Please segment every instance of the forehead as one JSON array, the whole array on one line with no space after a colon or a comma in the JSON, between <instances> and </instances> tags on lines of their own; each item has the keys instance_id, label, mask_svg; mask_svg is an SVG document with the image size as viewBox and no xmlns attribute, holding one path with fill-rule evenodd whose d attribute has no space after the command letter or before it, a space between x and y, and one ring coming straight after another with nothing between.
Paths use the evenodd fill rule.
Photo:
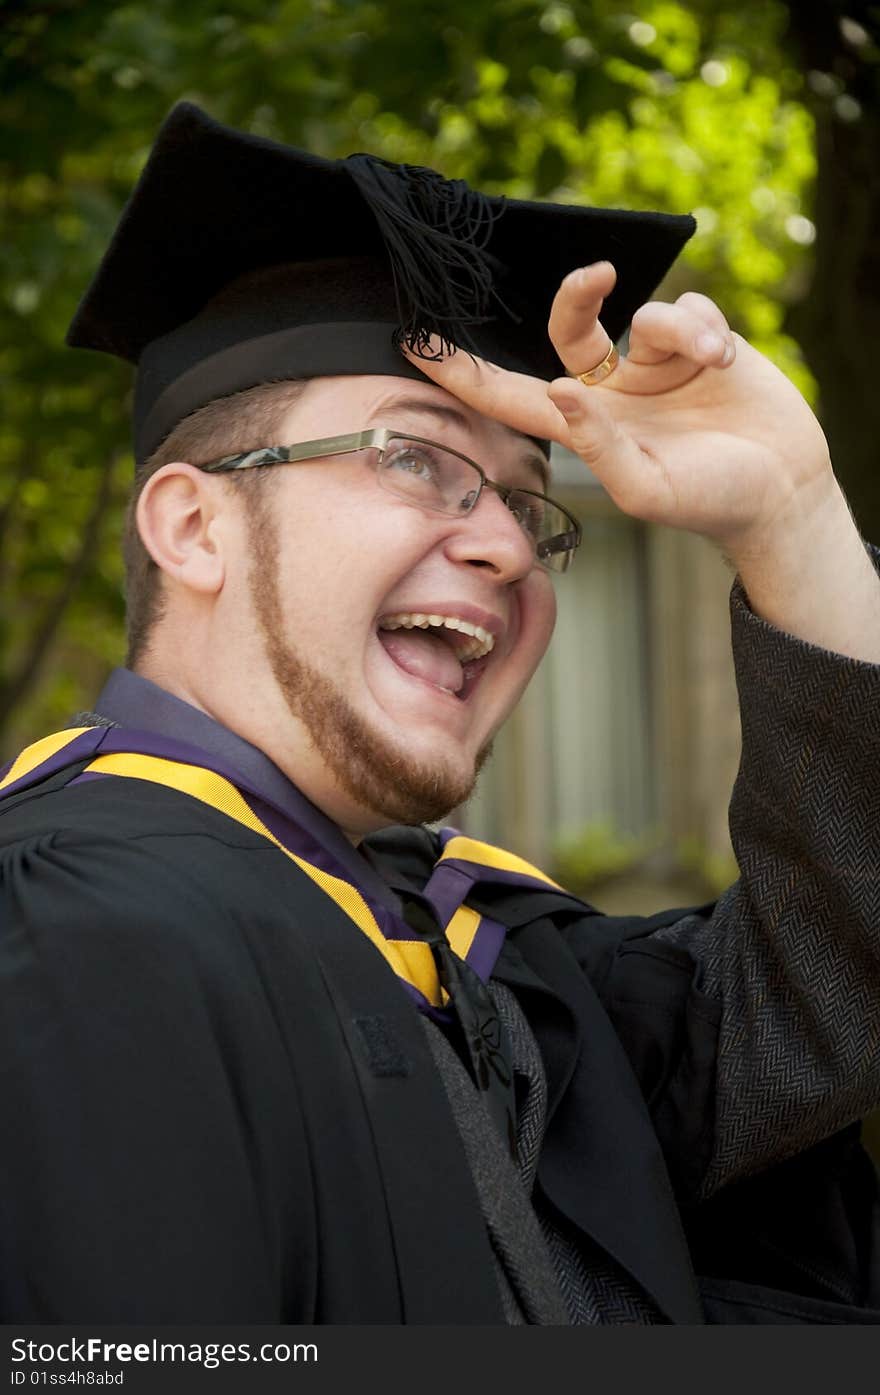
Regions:
<instances>
[{"instance_id":1,"label":"forehead","mask_svg":"<svg viewBox=\"0 0 880 1395\"><path fill-rule=\"evenodd\" d=\"M490 478L502 466L526 477L518 481L522 487L544 490L549 482L549 461L536 442L523 434L472 409L451 394L433 384L386 377L355 376L313 379L284 421L284 445L325 435L358 431L378 424L439 440L475 460Z\"/></svg>"}]
</instances>

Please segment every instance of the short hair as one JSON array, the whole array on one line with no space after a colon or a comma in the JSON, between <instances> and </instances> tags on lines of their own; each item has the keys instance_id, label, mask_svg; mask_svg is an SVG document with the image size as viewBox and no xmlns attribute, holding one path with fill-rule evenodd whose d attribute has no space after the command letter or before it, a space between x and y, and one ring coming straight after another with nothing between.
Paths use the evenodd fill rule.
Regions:
<instances>
[{"instance_id":1,"label":"short hair","mask_svg":"<svg viewBox=\"0 0 880 1395\"><path fill-rule=\"evenodd\" d=\"M144 653L155 625L160 621L164 609L161 572L141 540L136 521L137 504L146 482L165 464L180 460L198 467L225 455L239 454L267 445L284 444L276 439L284 418L303 393L308 378L266 383L208 403L178 423L154 453L138 468L127 508L123 538L123 553L125 568L127 650L126 663L132 668ZM260 467L218 476L224 484L242 494L246 508L251 508L276 473L273 469Z\"/></svg>"}]
</instances>

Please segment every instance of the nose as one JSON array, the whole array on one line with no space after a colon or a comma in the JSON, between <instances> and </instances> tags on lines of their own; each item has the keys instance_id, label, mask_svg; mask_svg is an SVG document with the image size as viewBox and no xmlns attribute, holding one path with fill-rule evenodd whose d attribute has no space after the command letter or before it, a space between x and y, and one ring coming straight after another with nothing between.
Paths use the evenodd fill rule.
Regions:
<instances>
[{"instance_id":1,"label":"nose","mask_svg":"<svg viewBox=\"0 0 880 1395\"><path fill-rule=\"evenodd\" d=\"M446 552L452 560L491 569L503 582L514 581L526 575L537 565L534 544L512 512L494 490L485 486L473 510L459 520L459 525L447 541Z\"/></svg>"}]
</instances>

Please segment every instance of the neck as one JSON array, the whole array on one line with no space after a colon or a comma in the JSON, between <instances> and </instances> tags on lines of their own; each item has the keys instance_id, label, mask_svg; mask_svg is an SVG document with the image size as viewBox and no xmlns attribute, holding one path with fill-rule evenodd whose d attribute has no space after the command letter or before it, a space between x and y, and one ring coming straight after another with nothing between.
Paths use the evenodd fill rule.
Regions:
<instances>
[{"instance_id":1,"label":"neck","mask_svg":"<svg viewBox=\"0 0 880 1395\"><path fill-rule=\"evenodd\" d=\"M248 692L239 692L207 677L167 663L156 653L139 658L132 671L256 748L303 795L334 824L353 846L358 846L364 836L390 824L390 820L358 806L340 789L297 721L284 704L274 716Z\"/></svg>"}]
</instances>

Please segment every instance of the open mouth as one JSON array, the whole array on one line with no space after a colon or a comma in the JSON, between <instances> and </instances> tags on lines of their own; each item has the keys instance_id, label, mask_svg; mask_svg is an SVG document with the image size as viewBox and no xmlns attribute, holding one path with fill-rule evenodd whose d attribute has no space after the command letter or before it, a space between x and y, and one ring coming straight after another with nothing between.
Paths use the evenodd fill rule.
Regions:
<instances>
[{"instance_id":1,"label":"open mouth","mask_svg":"<svg viewBox=\"0 0 880 1395\"><path fill-rule=\"evenodd\" d=\"M402 671L462 700L469 696L484 669L495 643L494 637L485 629L459 617L417 612L400 612L382 616L378 626L378 638L391 659Z\"/></svg>"}]
</instances>

